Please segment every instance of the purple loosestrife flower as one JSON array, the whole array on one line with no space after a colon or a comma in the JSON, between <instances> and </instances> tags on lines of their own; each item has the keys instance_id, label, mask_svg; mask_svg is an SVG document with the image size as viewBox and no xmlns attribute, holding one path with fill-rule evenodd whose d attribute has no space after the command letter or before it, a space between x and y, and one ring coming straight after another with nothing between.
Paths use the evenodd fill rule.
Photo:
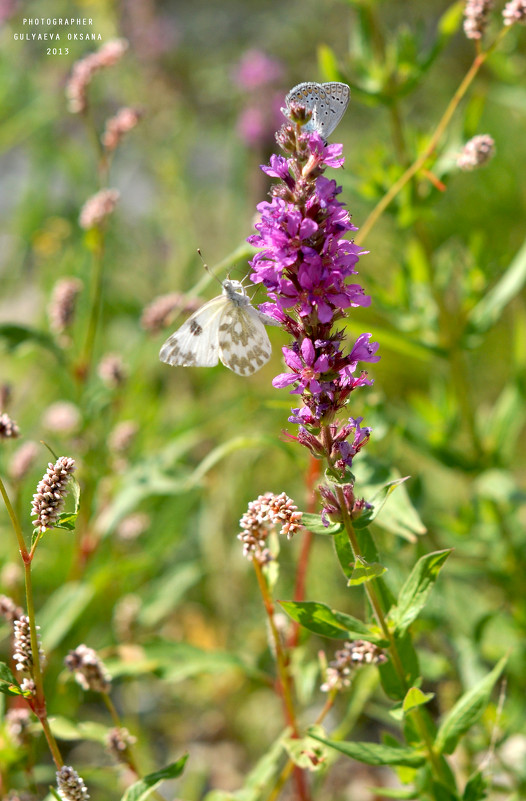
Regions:
<instances>
[{"instance_id":1,"label":"purple loosestrife flower","mask_svg":"<svg viewBox=\"0 0 526 801\"><path fill-rule=\"evenodd\" d=\"M359 284L348 281L354 276L359 258L365 251L344 236L356 229L345 206L338 198L342 190L336 182L323 174L327 167L340 168L344 162L341 145L326 143L317 132L307 132L301 127L310 119L310 111L297 104L292 104L290 116L297 124L286 122L275 137L287 156L272 155L268 166L261 166L264 173L279 180L271 189L271 199L258 204L259 219L255 225L257 233L248 238L249 243L260 249L251 262L251 281L265 285L270 301L262 305L261 310L278 321L293 338L292 344L282 349L287 370L274 378L273 385L278 388L289 387L292 395L301 395L302 405L293 409L289 421L300 425L297 439L316 456L326 455L334 467L343 473L352 463L352 458L369 439L370 429L360 427L361 419L349 421L340 426L335 421L336 413L347 405L350 394L355 388L372 384L365 371L358 370L360 364L379 361L378 344L371 342L371 334L362 333L349 348L344 341L344 332L337 325L351 308L370 305L371 301ZM323 441L318 436L322 427L326 430Z\"/></svg>"}]
</instances>

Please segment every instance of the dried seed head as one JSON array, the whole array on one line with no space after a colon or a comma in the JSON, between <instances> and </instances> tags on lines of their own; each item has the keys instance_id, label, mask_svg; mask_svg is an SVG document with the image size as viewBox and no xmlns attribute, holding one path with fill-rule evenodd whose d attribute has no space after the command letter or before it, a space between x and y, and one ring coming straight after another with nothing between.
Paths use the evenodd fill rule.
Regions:
<instances>
[{"instance_id":1,"label":"dried seed head","mask_svg":"<svg viewBox=\"0 0 526 801\"><path fill-rule=\"evenodd\" d=\"M83 780L71 766L64 766L56 773L58 793L64 801L86 801L90 798Z\"/></svg>"},{"instance_id":2,"label":"dried seed head","mask_svg":"<svg viewBox=\"0 0 526 801\"><path fill-rule=\"evenodd\" d=\"M22 481L26 476L33 466L39 454L39 448L36 442L31 441L27 441L20 446L14 453L11 458L8 470L10 476L13 481L18 482Z\"/></svg>"},{"instance_id":3,"label":"dried seed head","mask_svg":"<svg viewBox=\"0 0 526 801\"><path fill-rule=\"evenodd\" d=\"M0 595L0 617L4 618L8 622L13 622L20 619L23 615L23 610L9 597L4 595Z\"/></svg>"},{"instance_id":4,"label":"dried seed head","mask_svg":"<svg viewBox=\"0 0 526 801\"><path fill-rule=\"evenodd\" d=\"M75 673L75 679L84 690L89 690L102 693L108 693L111 686L111 678L94 649L90 648L82 644L75 649L69 652L65 659L65 664L68 669Z\"/></svg>"},{"instance_id":5,"label":"dried seed head","mask_svg":"<svg viewBox=\"0 0 526 801\"><path fill-rule=\"evenodd\" d=\"M19 434L19 429L17 424L5 413L0 413L0 439L13 439L18 438Z\"/></svg>"},{"instance_id":6,"label":"dried seed head","mask_svg":"<svg viewBox=\"0 0 526 801\"><path fill-rule=\"evenodd\" d=\"M114 728L109 731L106 738L106 743L109 753L119 762L127 762L126 753L131 745L136 743L136 738L130 734L126 728L123 727L119 728Z\"/></svg>"},{"instance_id":7,"label":"dried seed head","mask_svg":"<svg viewBox=\"0 0 526 801\"><path fill-rule=\"evenodd\" d=\"M386 662L387 659L382 650L373 644L362 640L358 640L353 642L346 642L343 648L335 653L335 659L330 662L326 674L326 681L321 687L322 691L327 692L336 690L340 690L350 685L351 681L351 673L354 668L361 664L380 664Z\"/></svg>"},{"instance_id":8,"label":"dried seed head","mask_svg":"<svg viewBox=\"0 0 526 801\"><path fill-rule=\"evenodd\" d=\"M494 0L467 0L464 11L464 31L467 38L479 40L485 31L489 20L489 15L494 5Z\"/></svg>"},{"instance_id":9,"label":"dried seed head","mask_svg":"<svg viewBox=\"0 0 526 801\"><path fill-rule=\"evenodd\" d=\"M275 529L280 525L280 534L286 535L289 540L301 526L302 513L298 511L293 502L284 492L277 496L270 492L259 496L256 500L249 503L247 511L240 520L240 526L242 531L237 538L243 542L243 555L250 560L254 559L261 564L265 564L272 560L272 556L266 546L266 541L271 531Z\"/></svg>"},{"instance_id":10,"label":"dried seed head","mask_svg":"<svg viewBox=\"0 0 526 801\"><path fill-rule=\"evenodd\" d=\"M79 225L83 228L87 230L99 225L103 222L105 218L113 212L120 197L120 193L115 189L103 189L89 198L82 207L79 217Z\"/></svg>"},{"instance_id":11,"label":"dried seed head","mask_svg":"<svg viewBox=\"0 0 526 801\"><path fill-rule=\"evenodd\" d=\"M50 327L54 333L61 334L71 327L75 317L76 306L77 298L83 287L83 283L79 279L67 277L57 281L53 288L50 302L47 310Z\"/></svg>"},{"instance_id":12,"label":"dried seed head","mask_svg":"<svg viewBox=\"0 0 526 801\"><path fill-rule=\"evenodd\" d=\"M190 313L196 311L202 302L195 298L188 298L184 295L180 293L170 293L168 294L159 296L144 308L141 318L141 325L143 329L153 334L157 333L170 324L178 313Z\"/></svg>"},{"instance_id":13,"label":"dried seed head","mask_svg":"<svg viewBox=\"0 0 526 801\"><path fill-rule=\"evenodd\" d=\"M36 516L35 527L40 533L53 528L63 507L68 490L68 482L75 469L75 461L68 457L60 457L55 464L49 463L46 473L38 484L36 492L33 496L31 516Z\"/></svg>"},{"instance_id":14,"label":"dried seed head","mask_svg":"<svg viewBox=\"0 0 526 801\"><path fill-rule=\"evenodd\" d=\"M123 360L119 354L107 353L101 360L97 369L98 375L106 386L111 389L115 389L121 386L125 383L127 376L127 372L125 368Z\"/></svg>"},{"instance_id":15,"label":"dried seed head","mask_svg":"<svg viewBox=\"0 0 526 801\"><path fill-rule=\"evenodd\" d=\"M22 615L13 621L14 637L14 643L13 660L18 671L31 673L34 665L33 653L31 644L30 625L29 617L26 615ZM39 646L39 655L41 666L46 659L40 645L40 641L39 626L36 626L37 632L37 639Z\"/></svg>"},{"instance_id":16,"label":"dried seed head","mask_svg":"<svg viewBox=\"0 0 526 801\"><path fill-rule=\"evenodd\" d=\"M524 25L526 24L526 0L511 0L506 5L503 11L503 17L504 25L509 26L517 23Z\"/></svg>"},{"instance_id":17,"label":"dried seed head","mask_svg":"<svg viewBox=\"0 0 526 801\"><path fill-rule=\"evenodd\" d=\"M8 734L12 740L17 746L22 747L28 744L30 737L29 729L31 721L31 714L27 706L9 709L5 716L6 727Z\"/></svg>"},{"instance_id":18,"label":"dried seed head","mask_svg":"<svg viewBox=\"0 0 526 801\"><path fill-rule=\"evenodd\" d=\"M109 119L106 123L105 131L102 136L102 143L107 150L112 151L116 149L125 134L134 128L142 116L142 112L137 109L126 107L120 109L115 116Z\"/></svg>"},{"instance_id":19,"label":"dried seed head","mask_svg":"<svg viewBox=\"0 0 526 801\"><path fill-rule=\"evenodd\" d=\"M475 136L466 143L462 151L457 158L457 166L464 171L470 171L486 164L495 154L495 143L492 137L487 135L479 135Z\"/></svg>"},{"instance_id":20,"label":"dried seed head","mask_svg":"<svg viewBox=\"0 0 526 801\"><path fill-rule=\"evenodd\" d=\"M79 408L74 404L68 401L57 401L45 409L42 419L42 423L44 427L53 432L67 435L77 431L81 423L81 414Z\"/></svg>"}]
</instances>

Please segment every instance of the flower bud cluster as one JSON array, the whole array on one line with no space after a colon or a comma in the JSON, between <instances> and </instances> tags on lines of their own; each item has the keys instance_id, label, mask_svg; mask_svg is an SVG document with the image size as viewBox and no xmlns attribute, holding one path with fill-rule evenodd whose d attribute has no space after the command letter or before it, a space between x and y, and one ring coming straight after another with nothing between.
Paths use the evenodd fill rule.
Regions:
<instances>
[{"instance_id":1,"label":"flower bud cluster","mask_svg":"<svg viewBox=\"0 0 526 801\"><path fill-rule=\"evenodd\" d=\"M509 26L517 23L524 25L526 24L526 0L511 0L504 6L503 15L504 25Z\"/></svg>"},{"instance_id":2,"label":"flower bud cluster","mask_svg":"<svg viewBox=\"0 0 526 801\"><path fill-rule=\"evenodd\" d=\"M474 136L466 143L462 151L457 158L457 166L464 171L470 171L486 164L495 154L495 143L492 137L487 134Z\"/></svg>"},{"instance_id":3,"label":"flower bud cluster","mask_svg":"<svg viewBox=\"0 0 526 801\"><path fill-rule=\"evenodd\" d=\"M136 743L136 738L130 734L126 728L122 727L117 727L110 730L106 738L106 745L111 755L119 762L126 761L126 753L131 745Z\"/></svg>"},{"instance_id":4,"label":"flower bud cluster","mask_svg":"<svg viewBox=\"0 0 526 801\"><path fill-rule=\"evenodd\" d=\"M464 31L467 38L476 40L481 39L487 27L489 19L489 15L493 8L494 4L494 0L467 0L464 10Z\"/></svg>"},{"instance_id":5,"label":"flower bud cluster","mask_svg":"<svg viewBox=\"0 0 526 801\"><path fill-rule=\"evenodd\" d=\"M102 693L108 693L111 686L111 678L97 654L95 650L81 643L76 649L69 652L65 659L65 664L68 669L75 673L75 678L78 684L85 690Z\"/></svg>"},{"instance_id":6,"label":"flower bud cluster","mask_svg":"<svg viewBox=\"0 0 526 801\"><path fill-rule=\"evenodd\" d=\"M266 544L270 532L280 526L280 533L290 539L301 526L302 514L294 503L284 492L277 496L269 492L249 503L247 511L240 520L240 526L242 530L238 537L243 543L243 555L250 560L256 560L261 564L265 564L272 560L272 556Z\"/></svg>"},{"instance_id":7,"label":"flower bud cluster","mask_svg":"<svg viewBox=\"0 0 526 801\"><path fill-rule=\"evenodd\" d=\"M19 434L19 428L17 424L11 419L7 413L0 413L0 439L13 439L18 438Z\"/></svg>"},{"instance_id":8,"label":"flower bud cluster","mask_svg":"<svg viewBox=\"0 0 526 801\"><path fill-rule=\"evenodd\" d=\"M38 484L36 492L33 496L31 516L36 517L35 524L35 530L42 532L54 527L63 508L68 489L69 480L75 469L75 461L68 457L60 457L55 464L49 463L46 473Z\"/></svg>"},{"instance_id":9,"label":"flower bud cluster","mask_svg":"<svg viewBox=\"0 0 526 801\"><path fill-rule=\"evenodd\" d=\"M48 317L51 330L55 333L60 334L64 333L72 324L74 320L77 302L77 298L83 287L83 283L79 279L68 277L59 280L53 287L51 298L48 308Z\"/></svg>"},{"instance_id":10,"label":"flower bud cluster","mask_svg":"<svg viewBox=\"0 0 526 801\"><path fill-rule=\"evenodd\" d=\"M0 617L4 618L8 622L13 622L21 618L23 614L23 610L9 597L4 595L0 595Z\"/></svg>"},{"instance_id":11,"label":"flower bud cluster","mask_svg":"<svg viewBox=\"0 0 526 801\"><path fill-rule=\"evenodd\" d=\"M326 680L320 689L325 692L338 691L350 685L352 672L357 666L365 664L381 664L388 661L382 650L374 644L361 640L346 642L343 648L335 653L335 658L330 662L326 672Z\"/></svg>"},{"instance_id":12,"label":"flower bud cluster","mask_svg":"<svg viewBox=\"0 0 526 801\"><path fill-rule=\"evenodd\" d=\"M79 218L79 225L84 229L88 230L101 224L105 218L113 212L120 197L118 190L105 188L101 190L86 201L81 210Z\"/></svg>"},{"instance_id":13,"label":"flower bud cluster","mask_svg":"<svg viewBox=\"0 0 526 801\"><path fill-rule=\"evenodd\" d=\"M88 801L89 796L87 788L83 780L72 767L63 765L56 774L58 794L65 801Z\"/></svg>"},{"instance_id":14,"label":"flower bud cluster","mask_svg":"<svg viewBox=\"0 0 526 801\"><path fill-rule=\"evenodd\" d=\"M31 673L34 665L34 658L31 643L30 621L28 615L23 615L13 621L14 635L14 645L13 658L17 670L23 672ZM37 639L39 646L39 660L42 665L45 660L44 654L40 645L40 641L39 626L36 626L37 634Z\"/></svg>"},{"instance_id":15,"label":"flower bud cluster","mask_svg":"<svg viewBox=\"0 0 526 801\"><path fill-rule=\"evenodd\" d=\"M112 151L117 148L125 134L134 128L140 120L142 113L137 109L126 107L119 110L115 116L107 120L105 130L102 136L102 142L107 151Z\"/></svg>"}]
</instances>

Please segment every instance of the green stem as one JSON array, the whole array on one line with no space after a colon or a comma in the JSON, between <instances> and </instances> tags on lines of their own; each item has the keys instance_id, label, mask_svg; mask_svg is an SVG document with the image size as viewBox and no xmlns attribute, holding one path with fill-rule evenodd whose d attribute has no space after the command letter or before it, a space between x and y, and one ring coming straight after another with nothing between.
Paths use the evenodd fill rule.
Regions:
<instances>
[{"instance_id":1,"label":"green stem","mask_svg":"<svg viewBox=\"0 0 526 801\"><path fill-rule=\"evenodd\" d=\"M98 226L93 232L97 238L93 252L93 285L90 312L85 342L79 365L77 369L77 374L80 380L84 383L91 372L95 342L102 304L103 284L103 271L104 237L102 229Z\"/></svg>"},{"instance_id":2,"label":"green stem","mask_svg":"<svg viewBox=\"0 0 526 801\"><path fill-rule=\"evenodd\" d=\"M0 477L0 493L2 496L12 524L17 540L20 553L24 561L27 557L28 553L23 534L19 521L9 498L2 479Z\"/></svg>"},{"instance_id":3,"label":"green stem","mask_svg":"<svg viewBox=\"0 0 526 801\"><path fill-rule=\"evenodd\" d=\"M405 695L408 690L409 686L394 634L390 629L387 623L377 590L377 579L373 579L364 583L364 587L378 624L384 636L389 642L389 651L393 665ZM420 736L425 745L435 777L449 785L449 778L443 768L439 755L435 752L431 738L421 709L418 707L413 710L413 719L418 730ZM343 523L352 549L354 560L358 561L362 556L343 490L341 485L337 484L335 490ZM329 467L333 467L333 460L331 456L332 442L329 426L323 426L321 434L322 440L326 448L326 456Z\"/></svg>"},{"instance_id":4,"label":"green stem","mask_svg":"<svg viewBox=\"0 0 526 801\"><path fill-rule=\"evenodd\" d=\"M286 719L292 730L294 737L298 737L299 733L293 701L291 691L291 684L285 656L279 634L274 619L274 606L268 590L267 584L259 562L254 560L253 565L267 615L274 643L281 693L285 710ZM291 769L295 777L298 801L309 801L309 793L304 772L294 764ZM284 781L289 776L287 771Z\"/></svg>"},{"instance_id":5,"label":"green stem","mask_svg":"<svg viewBox=\"0 0 526 801\"><path fill-rule=\"evenodd\" d=\"M492 45L485 52L478 52L471 66L458 87L439 122L431 136L427 146L417 159L409 166L378 203L364 223L355 239L356 244L362 244L369 233L385 210L398 194L423 166L435 149L462 99L485 61L506 34L509 28L502 28Z\"/></svg>"}]
</instances>

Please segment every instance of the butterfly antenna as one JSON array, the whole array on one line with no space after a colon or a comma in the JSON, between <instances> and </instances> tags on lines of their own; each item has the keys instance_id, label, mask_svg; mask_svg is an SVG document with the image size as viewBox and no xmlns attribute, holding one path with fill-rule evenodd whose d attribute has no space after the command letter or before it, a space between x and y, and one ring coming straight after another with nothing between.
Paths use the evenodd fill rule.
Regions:
<instances>
[{"instance_id":1,"label":"butterfly antenna","mask_svg":"<svg viewBox=\"0 0 526 801\"><path fill-rule=\"evenodd\" d=\"M203 263L203 265L206 271L222 286L222 282L205 262L201 251L198 247L197 251Z\"/></svg>"}]
</instances>

